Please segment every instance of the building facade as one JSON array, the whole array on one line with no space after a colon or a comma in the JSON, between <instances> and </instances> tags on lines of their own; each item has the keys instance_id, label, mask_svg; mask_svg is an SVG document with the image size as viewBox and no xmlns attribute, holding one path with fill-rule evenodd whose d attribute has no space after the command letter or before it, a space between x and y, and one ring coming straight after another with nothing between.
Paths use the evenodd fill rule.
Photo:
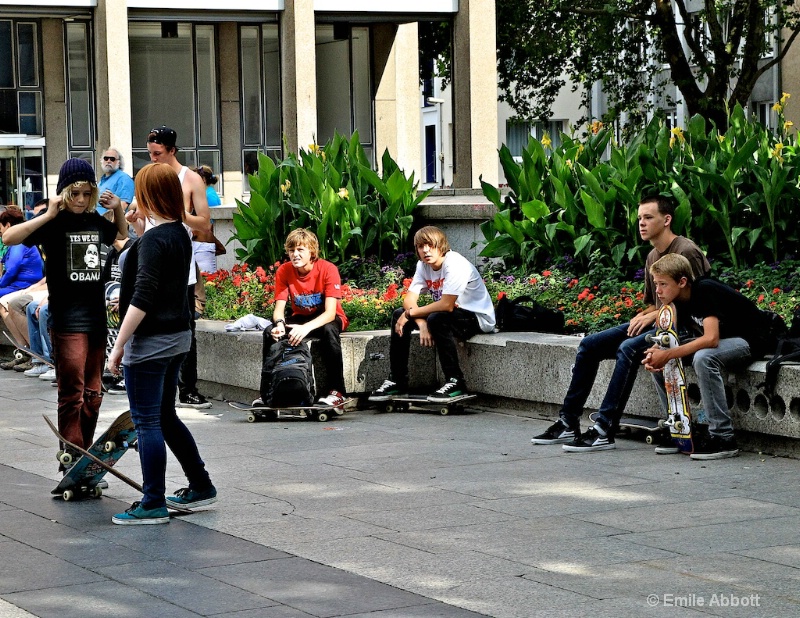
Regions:
<instances>
[{"instance_id":1,"label":"building facade","mask_svg":"<svg viewBox=\"0 0 800 618\"><path fill-rule=\"evenodd\" d=\"M145 140L150 128L166 124L178 132L179 159L188 166L209 164L222 178L218 188L227 204L248 193L247 174L256 170L259 150L277 158L315 143L323 144L337 131L348 135L357 130L367 152L378 162L386 148L407 172L421 173L417 21L435 19L451 19L460 42L454 62L458 68L453 88L462 102L452 131L456 159L455 184L477 187L479 174L496 169L495 153L476 146L497 139L494 25L494 2L490 0L386 0L378 3L361 0L157 0L0 0L0 203L30 204L53 193L60 164L68 157L83 157L95 165L108 145L119 149L131 174L148 162Z\"/></svg>"}]
</instances>

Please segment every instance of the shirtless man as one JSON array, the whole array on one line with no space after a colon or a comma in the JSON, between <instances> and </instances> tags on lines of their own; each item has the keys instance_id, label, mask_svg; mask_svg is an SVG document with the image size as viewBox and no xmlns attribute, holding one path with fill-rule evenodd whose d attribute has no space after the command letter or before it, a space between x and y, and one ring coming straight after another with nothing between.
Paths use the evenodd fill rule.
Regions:
<instances>
[{"instance_id":1,"label":"shirtless man","mask_svg":"<svg viewBox=\"0 0 800 618\"><path fill-rule=\"evenodd\" d=\"M181 181L184 199L184 222L189 229L192 237L201 240L212 237L210 212L206 196L206 186L200 175L180 163L177 157L177 133L169 127L163 125L150 131L147 137L147 146L151 162L156 163L165 163L173 168ZM179 380L179 401L182 406L200 409L213 406L197 390L197 356L194 313L195 299L195 285L197 281L197 268L193 258L190 268L187 295L191 317L192 341L191 348L181 368ZM139 215L135 210L129 211L128 220L140 235L148 229L148 222Z\"/></svg>"}]
</instances>

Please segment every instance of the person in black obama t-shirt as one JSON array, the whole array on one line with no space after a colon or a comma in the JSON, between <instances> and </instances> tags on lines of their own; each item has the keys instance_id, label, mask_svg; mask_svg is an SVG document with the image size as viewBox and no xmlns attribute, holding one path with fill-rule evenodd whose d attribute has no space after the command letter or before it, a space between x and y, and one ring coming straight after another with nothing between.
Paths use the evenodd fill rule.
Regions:
<instances>
[{"instance_id":1,"label":"person in black obama t-shirt","mask_svg":"<svg viewBox=\"0 0 800 618\"><path fill-rule=\"evenodd\" d=\"M127 225L121 205L114 209L114 223L110 222L95 212L98 196L94 170L88 162L74 158L63 163L58 177L57 196L50 198L46 212L35 218L11 228L2 239L9 245L23 243L28 246L40 245L47 258L47 267L51 331L54 359L57 366L58 394L58 428L64 438L86 449L92 444L102 399L101 378L105 354L106 324L104 286L101 276L101 265L95 255L100 243L111 244L118 234L127 235ZM99 198L101 204L108 202L110 192L105 192Z\"/></svg>"}]
</instances>

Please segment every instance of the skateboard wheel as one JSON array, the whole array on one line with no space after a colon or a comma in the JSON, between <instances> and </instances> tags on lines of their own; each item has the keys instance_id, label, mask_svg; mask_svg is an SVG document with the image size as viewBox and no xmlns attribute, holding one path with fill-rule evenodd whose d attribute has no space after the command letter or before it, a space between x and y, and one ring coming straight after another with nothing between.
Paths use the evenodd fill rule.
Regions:
<instances>
[{"instance_id":1,"label":"skateboard wheel","mask_svg":"<svg viewBox=\"0 0 800 618\"><path fill-rule=\"evenodd\" d=\"M102 488L98 486L95 486L92 490L92 494L91 492L92 497L96 498L100 498L102 496L103 492Z\"/></svg>"},{"instance_id":2,"label":"skateboard wheel","mask_svg":"<svg viewBox=\"0 0 800 618\"><path fill-rule=\"evenodd\" d=\"M440 415L445 416L449 414L450 412L450 408L446 406L441 408L440 409L439 411Z\"/></svg>"},{"instance_id":3,"label":"skateboard wheel","mask_svg":"<svg viewBox=\"0 0 800 618\"><path fill-rule=\"evenodd\" d=\"M391 403L386 403L388 404L384 404L383 408L383 412L390 413L395 411L395 405Z\"/></svg>"},{"instance_id":4,"label":"skateboard wheel","mask_svg":"<svg viewBox=\"0 0 800 618\"><path fill-rule=\"evenodd\" d=\"M673 427L676 433L684 433L684 426L682 422L680 421L676 421Z\"/></svg>"},{"instance_id":5,"label":"skateboard wheel","mask_svg":"<svg viewBox=\"0 0 800 618\"><path fill-rule=\"evenodd\" d=\"M69 452L63 451L59 453L58 458L59 462L63 465L66 466L70 465L73 461L73 456Z\"/></svg>"},{"instance_id":6,"label":"skateboard wheel","mask_svg":"<svg viewBox=\"0 0 800 618\"><path fill-rule=\"evenodd\" d=\"M322 411L323 412L318 412L316 415L316 420L320 422L326 422L328 419L328 415L326 412Z\"/></svg>"},{"instance_id":7,"label":"skateboard wheel","mask_svg":"<svg viewBox=\"0 0 800 618\"><path fill-rule=\"evenodd\" d=\"M23 352L19 349L15 349L13 354L16 360L20 360L21 359L25 356Z\"/></svg>"},{"instance_id":8,"label":"skateboard wheel","mask_svg":"<svg viewBox=\"0 0 800 618\"><path fill-rule=\"evenodd\" d=\"M247 420L249 423L253 423L256 422L257 418L255 414L251 413L247 415Z\"/></svg>"},{"instance_id":9,"label":"skateboard wheel","mask_svg":"<svg viewBox=\"0 0 800 618\"><path fill-rule=\"evenodd\" d=\"M103 449L105 453L109 453L113 452L116 448L117 446L115 442L111 441L107 441L104 445Z\"/></svg>"},{"instance_id":10,"label":"skateboard wheel","mask_svg":"<svg viewBox=\"0 0 800 618\"><path fill-rule=\"evenodd\" d=\"M654 440L653 436L652 435L648 435L645 439L646 444L651 445L653 444Z\"/></svg>"},{"instance_id":11,"label":"skateboard wheel","mask_svg":"<svg viewBox=\"0 0 800 618\"><path fill-rule=\"evenodd\" d=\"M74 497L74 492L71 490L65 490L62 495L65 502L66 501L71 501Z\"/></svg>"}]
</instances>

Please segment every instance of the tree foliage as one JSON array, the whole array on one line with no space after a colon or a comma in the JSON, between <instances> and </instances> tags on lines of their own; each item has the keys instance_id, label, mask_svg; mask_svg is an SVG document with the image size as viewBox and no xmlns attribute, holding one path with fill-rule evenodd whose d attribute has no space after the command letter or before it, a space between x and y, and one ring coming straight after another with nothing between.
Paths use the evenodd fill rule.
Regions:
<instances>
[{"instance_id":1,"label":"tree foliage","mask_svg":"<svg viewBox=\"0 0 800 618\"><path fill-rule=\"evenodd\" d=\"M783 58L800 30L797 0L580 0L496 0L499 85L502 99L509 103L521 119L549 118L556 95L570 81L587 104L592 84L599 81L608 98L608 120L625 111L631 121L642 120L670 81L674 83L690 117L698 113L724 130L728 111L738 103L745 106L759 78Z\"/></svg>"}]
</instances>

